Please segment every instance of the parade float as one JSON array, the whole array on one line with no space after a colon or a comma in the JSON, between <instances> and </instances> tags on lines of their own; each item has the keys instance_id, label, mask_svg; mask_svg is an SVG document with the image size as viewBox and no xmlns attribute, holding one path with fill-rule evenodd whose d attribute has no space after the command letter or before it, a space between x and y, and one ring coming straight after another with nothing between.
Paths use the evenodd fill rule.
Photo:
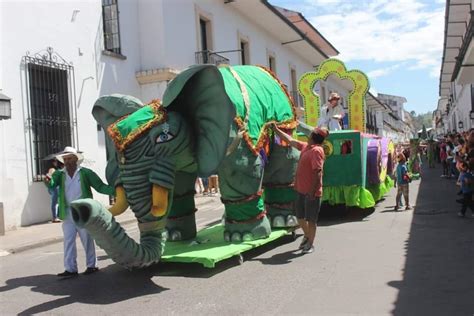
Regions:
<instances>
[{"instance_id":1,"label":"parade float","mask_svg":"<svg viewBox=\"0 0 474 316\"><path fill-rule=\"evenodd\" d=\"M332 131L324 144L326 157L323 182L324 186L322 201L330 205L344 205L350 207L356 207L364 209L371 208L393 187L393 181L389 175L393 172L395 146L392 141L386 138L365 133L365 96L369 89L369 81L366 75L358 70L347 70L343 62L336 59L328 59L319 65L314 72L305 73L298 82L298 89L303 98L305 113L305 124L311 127L317 125L320 114L321 101L318 94L314 93L314 87L318 81L324 81L332 74L342 80L349 80L353 87L348 96L347 101L348 130ZM305 134L301 133L300 138L305 139Z\"/></svg>"},{"instance_id":2,"label":"parade float","mask_svg":"<svg viewBox=\"0 0 474 316\"><path fill-rule=\"evenodd\" d=\"M196 262L210 268L221 260L234 256L241 258L241 253L274 240L294 231L298 224L293 211L294 194L293 183L299 152L275 138L271 126L275 124L289 134L295 133L297 124L294 104L285 87L269 69L256 66L232 66L197 65L183 71L169 83L162 99L145 104L133 97L121 95L100 96L93 107L92 114L105 133L108 160L106 171L107 181L116 187L116 204L109 209L91 199L82 199L71 203L73 220L80 227L84 227L114 261L129 269L145 267L160 261L183 262ZM310 90L315 80L324 80L331 72L354 79L355 90L351 93L349 103L350 127L354 130L331 133L325 145L327 158L324 170L324 200L332 204L343 204L365 208L373 206L391 185L386 173L390 171L393 147L387 140L364 134L364 120L363 97L368 88L367 78L360 72L346 72L342 63L331 60L322 64L318 72L305 74L300 81L300 89L306 104L308 124L313 125L318 116L319 97ZM197 232L194 199L196 177L206 177L218 173L221 198L225 210L222 223ZM129 237L114 219L129 208L135 213L140 233L140 243Z\"/></svg>"}]
</instances>

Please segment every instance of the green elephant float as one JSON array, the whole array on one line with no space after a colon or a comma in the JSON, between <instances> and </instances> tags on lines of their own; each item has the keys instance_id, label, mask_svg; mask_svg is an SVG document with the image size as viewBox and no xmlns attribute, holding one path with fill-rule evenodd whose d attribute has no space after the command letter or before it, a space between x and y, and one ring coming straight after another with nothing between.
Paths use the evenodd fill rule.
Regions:
<instances>
[{"instance_id":1,"label":"green elephant float","mask_svg":"<svg viewBox=\"0 0 474 316\"><path fill-rule=\"evenodd\" d=\"M225 207L224 239L229 242L239 242L269 237L272 227L293 227L297 225L292 206L294 198L293 181L299 153L286 144L276 141L271 128L273 123L290 133L297 127L293 103L282 83L266 68L255 66L226 66L200 65L188 68L171 81L164 94L162 102L155 100L145 106L136 98L120 95L103 96L96 101L91 114L106 132L106 143L108 158L106 173L107 181L116 187L116 204L108 209L92 199L77 200L71 204L73 218L77 225L85 228L114 261L128 268L144 267L160 261L166 242L190 239L196 237L195 206L195 179L218 173L221 199ZM137 219L140 233L140 244L131 239L113 218L129 208L133 211Z\"/></svg>"}]
</instances>

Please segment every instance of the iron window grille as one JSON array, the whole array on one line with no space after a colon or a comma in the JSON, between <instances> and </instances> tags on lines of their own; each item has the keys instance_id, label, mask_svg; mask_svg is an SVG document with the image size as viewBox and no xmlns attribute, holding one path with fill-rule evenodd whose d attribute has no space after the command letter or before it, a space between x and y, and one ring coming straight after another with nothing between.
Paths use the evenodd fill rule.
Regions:
<instances>
[{"instance_id":1,"label":"iron window grille","mask_svg":"<svg viewBox=\"0 0 474 316\"><path fill-rule=\"evenodd\" d=\"M25 126L28 132L29 144L29 160L33 181L42 181L42 175L46 174L49 162L45 158L64 149L65 145L78 147L77 123L76 119L77 115L75 103L75 86L74 69L71 63L67 62L49 46L47 50L31 55L28 51L22 60L25 78L27 109L27 117Z\"/></svg>"},{"instance_id":2,"label":"iron window grille","mask_svg":"<svg viewBox=\"0 0 474 316\"><path fill-rule=\"evenodd\" d=\"M117 54L121 54L120 32L119 21L119 17L118 5L117 0L102 0L102 13L103 21L104 43L104 49Z\"/></svg>"},{"instance_id":3,"label":"iron window grille","mask_svg":"<svg viewBox=\"0 0 474 316\"><path fill-rule=\"evenodd\" d=\"M230 60L227 58L223 56L209 50L205 50L201 51L195 52L195 60L196 64L215 64L213 65L229 64Z\"/></svg>"}]
</instances>

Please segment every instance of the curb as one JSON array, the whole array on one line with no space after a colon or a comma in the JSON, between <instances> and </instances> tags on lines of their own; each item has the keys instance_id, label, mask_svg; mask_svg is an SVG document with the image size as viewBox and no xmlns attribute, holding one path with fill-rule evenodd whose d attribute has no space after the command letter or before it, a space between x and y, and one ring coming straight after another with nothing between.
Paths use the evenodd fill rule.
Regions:
<instances>
[{"instance_id":1,"label":"curb","mask_svg":"<svg viewBox=\"0 0 474 316\"><path fill-rule=\"evenodd\" d=\"M29 250L46 246L56 243L63 242L64 238L62 234L61 236L53 237L41 240L28 244L2 250L8 252L8 254L13 254L18 253ZM119 222L121 226L124 226L136 222L136 219L128 219L130 220L125 220L121 222Z\"/></svg>"},{"instance_id":2,"label":"curb","mask_svg":"<svg viewBox=\"0 0 474 316\"><path fill-rule=\"evenodd\" d=\"M61 236L46 238L48 239L38 240L29 244L19 246L6 249L0 249L0 257L12 254L18 253L37 248L39 248L53 244L63 242L64 238L61 233ZM131 218L126 220L121 221L117 222L123 227L131 224L136 223L136 218ZM207 227L213 224L220 222L220 219L213 219L198 226L202 227ZM206 200L196 204L197 208L201 206L215 202L213 199L206 199Z\"/></svg>"}]
</instances>

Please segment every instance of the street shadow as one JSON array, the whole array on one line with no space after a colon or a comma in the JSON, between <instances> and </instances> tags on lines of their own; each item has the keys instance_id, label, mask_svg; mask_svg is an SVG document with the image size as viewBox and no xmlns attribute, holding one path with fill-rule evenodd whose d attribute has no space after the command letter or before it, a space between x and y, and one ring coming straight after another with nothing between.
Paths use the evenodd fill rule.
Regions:
<instances>
[{"instance_id":1,"label":"street shadow","mask_svg":"<svg viewBox=\"0 0 474 316\"><path fill-rule=\"evenodd\" d=\"M325 204L323 204L318 220L318 226L330 226L353 222L360 222L367 221L369 216L375 212L375 208L371 208L363 209L355 207L347 207L343 205L336 205L332 206Z\"/></svg>"},{"instance_id":2,"label":"street shadow","mask_svg":"<svg viewBox=\"0 0 474 316\"><path fill-rule=\"evenodd\" d=\"M51 296L58 296L60 297L37 305L30 306L27 299L24 300L24 306L26 309L20 312L19 315L29 315L50 312L58 308L72 304L81 303L95 305L107 305L128 300L137 297L142 297L159 293L170 289L162 287L151 279L157 275L157 271L152 268L143 269L130 272L116 265L112 265L103 269L92 275L85 276L81 275L75 278L63 279L59 278L55 275L47 274L15 278L5 281L6 286L0 286L0 293L2 293L22 287L30 287L31 291L40 293Z\"/></svg>"},{"instance_id":3,"label":"street shadow","mask_svg":"<svg viewBox=\"0 0 474 316\"><path fill-rule=\"evenodd\" d=\"M295 239L290 235L285 236L273 242L257 248L248 251L243 254L244 261L258 261L265 265L280 265L287 264L291 263L294 259L302 256L301 251L297 249L300 242L299 237L303 237L303 234L295 234ZM258 257L267 252L290 243L294 243L295 245L294 249L284 252L280 252L268 258L260 258Z\"/></svg>"},{"instance_id":4,"label":"street shadow","mask_svg":"<svg viewBox=\"0 0 474 316\"><path fill-rule=\"evenodd\" d=\"M441 169L438 164L436 169L423 168L423 178L420 180L418 194L413 212L413 216L409 236L405 243L406 257L402 280L394 280L387 283L398 290L398 296L394 304L393 315L399 316L406 315L472 315L474 311L474 232L474 220L465 218L458 218L456 214L460 207L455 201L458 188L454 183L440 178Z\"/></svg>"}]
</instances>

